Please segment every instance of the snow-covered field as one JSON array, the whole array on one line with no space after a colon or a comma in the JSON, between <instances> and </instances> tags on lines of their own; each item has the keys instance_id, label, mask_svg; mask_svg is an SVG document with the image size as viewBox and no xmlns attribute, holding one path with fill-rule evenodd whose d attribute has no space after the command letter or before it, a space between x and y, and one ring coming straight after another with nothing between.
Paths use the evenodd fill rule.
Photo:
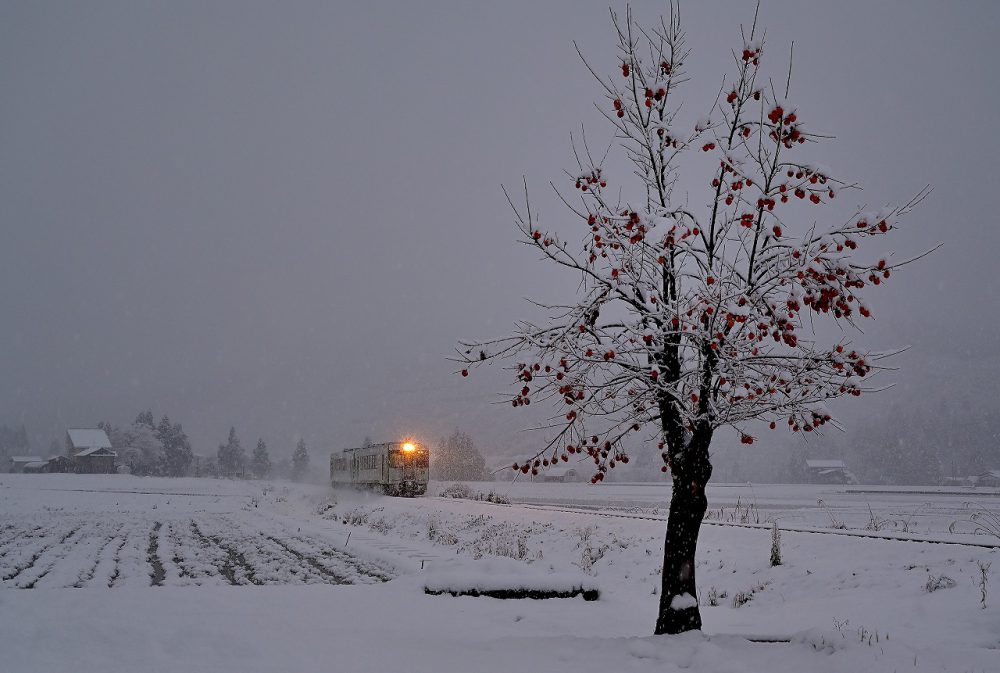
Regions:
<instances>
[{"instance_id":1,"label":"snow-covered field","mask_svg":"<svg viewBox=\"0 0 1000 673\"><path fill-rule=\"evenodd\" d=\"M496 490L514 501L509 505L436 497L407 500L280 483L74 475L0 475L0 651L1 671L544 671L1000 671L1000 562L990 571L986 609L981 608L980 564L1000 560L1000 538L973 534L972 513L1000 511L996 492L868 492L840 487L782 486L716 486L709 492L712 511L699 546L698 581L705 631L680 637L652 637L667 488L653 485L473 484L474 490ZM566 588L583 585L601 589L601 599L506 600L426 595L423 588L520 587ZM772 520L782 526L782 566L769 566Z\"/></svg>"}]
</instances>

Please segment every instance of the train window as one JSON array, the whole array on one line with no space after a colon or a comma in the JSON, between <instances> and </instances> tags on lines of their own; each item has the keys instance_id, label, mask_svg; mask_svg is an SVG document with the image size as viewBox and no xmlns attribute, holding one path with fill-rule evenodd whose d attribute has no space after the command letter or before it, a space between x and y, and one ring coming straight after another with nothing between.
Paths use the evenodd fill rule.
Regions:
<instances>
[{"instance_id":1,"label":"train window","mask_svg":"<svg viewBox=\"0 0 1000 673\"><path fill-rule=\"evenodd\" d=\"M357 457L357 463L358 469L367 470L375 469L379 466L377 464L378 456L373 454Z\"/></svg>"},{"instance_id":2,"label":"train window","mask_svg":"<svg viewBox=\"0 0 1000 673\"><path fill-rule=\"evenodd\" d=\"M428 453L424 450L420 450L410 453L406 453L400 450L390 451L389 462L390 467L397 468L402 468L406 462L415 467L428 467Z\"/></svg>"}]
</instances>

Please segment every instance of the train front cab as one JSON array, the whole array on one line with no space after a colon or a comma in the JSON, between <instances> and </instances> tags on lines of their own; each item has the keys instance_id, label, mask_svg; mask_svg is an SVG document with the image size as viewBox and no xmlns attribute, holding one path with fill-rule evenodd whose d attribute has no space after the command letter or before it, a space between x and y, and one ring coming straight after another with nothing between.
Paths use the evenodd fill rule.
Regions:
<instances>
[{"instance_id":1,"label":"train front cab","mask_svg":"<svg viewBox=\"0 0 1000 673\"><path fill-rule=\"evenodd\" d=\"M389 453L389 468L390 477L388 485L395 495L399 495L412 497L422 495L426 492L429 475L429 458L428 451L422 446L409 442L405 442L400 445L391 447Z\"/></svg>"}]
</instances>

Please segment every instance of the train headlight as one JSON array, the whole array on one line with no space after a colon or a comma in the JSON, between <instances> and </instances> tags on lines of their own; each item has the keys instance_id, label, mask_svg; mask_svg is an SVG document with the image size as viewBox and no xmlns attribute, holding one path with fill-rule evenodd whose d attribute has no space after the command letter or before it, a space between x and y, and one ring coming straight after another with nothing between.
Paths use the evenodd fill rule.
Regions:
<instances>
[{"instance_id":1,"label":"train headlight","mask_svg":"<svg viewBox=\"0 0 1000 673\"><path fill-rule=\"evenodd\" d=\"M416 445L411 442L407 442L403 444L402 449L405 452L410 453L416 450Z\"/></svg>"}]
</instances>

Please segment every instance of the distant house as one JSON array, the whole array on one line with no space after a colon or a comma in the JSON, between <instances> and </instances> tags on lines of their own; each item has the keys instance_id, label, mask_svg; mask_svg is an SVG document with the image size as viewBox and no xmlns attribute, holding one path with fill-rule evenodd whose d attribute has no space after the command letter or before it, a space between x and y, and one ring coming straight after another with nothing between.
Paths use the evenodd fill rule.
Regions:
<instances>
[{"instance_id":1,"label":"distant house","mask_svg":"<svg viewBox=\"0 0 1000 673\"><path fill-rule=\"evenodd\" d=\"M995 487L1000 487L1000 469L987 470L987 471L972 478L969 479L974 481L975 486Z\"/></svg>"},{"instance_id":2,"label":"distant house","mask_svg":"<svg viewBox=\"0 0 1000 673\"><path fill-rule=\"evenodd\" d=\"M103 429L68 429L67 434L75 473L116 473L115 462L117 454L112 448L111 443Z\"/></svg>"},{"instance_id":3,"label":"distant house","mask_svg":"<svg viewBox=\"0 0 1000 673\"><path fill-rule=\"evenodd\" d=\"M577 469L570 467L552 467L544 469L541 473L543 482L575 482L579 481L579 475Z\"/></svg>"},{"instance_id":4,"label":"distant house","mask_svg":"<svg viewBox=\"0 0 1000 673\"><path fill-rule=\"evenodd\" d=\"M48 473L68 473L74 471L74 460L66 456L59 455L49 458L46 462L45 466L41 471Z\"/></svg>"},{"instance_id":5,"label":"distant house","mask_svg":"<svg viewBox=\"0 0 1000 673\"><path fill-rule=\"evenodd\" d=\"M46 471L47 461L43 460L29 463L24 465L23 472L26 474L35 474L42 473Z\"/></svg>"},{"instance_id":6,"label":"distant house","mask_svg":"<svg viewBox=\"0 0 1000 673\"><path fill-rule=\"evenodd\" d=\"M11 456L9 460L9 469L11 473L24 473L29 465L32 465L38 463L44 463L44 459L39 456Z\"/></svg>"},{"instance_id":7,"label":"distant house","mask_svg":"<svg viewBox=\"0 0 1000 673\"><path fill-rule=\"evenodd\" d=\"M810 483L827 484L857 484L858 480L848 468L843 460L825 459L806 460L806 468Z\"/></svg>"}]
</instances>

